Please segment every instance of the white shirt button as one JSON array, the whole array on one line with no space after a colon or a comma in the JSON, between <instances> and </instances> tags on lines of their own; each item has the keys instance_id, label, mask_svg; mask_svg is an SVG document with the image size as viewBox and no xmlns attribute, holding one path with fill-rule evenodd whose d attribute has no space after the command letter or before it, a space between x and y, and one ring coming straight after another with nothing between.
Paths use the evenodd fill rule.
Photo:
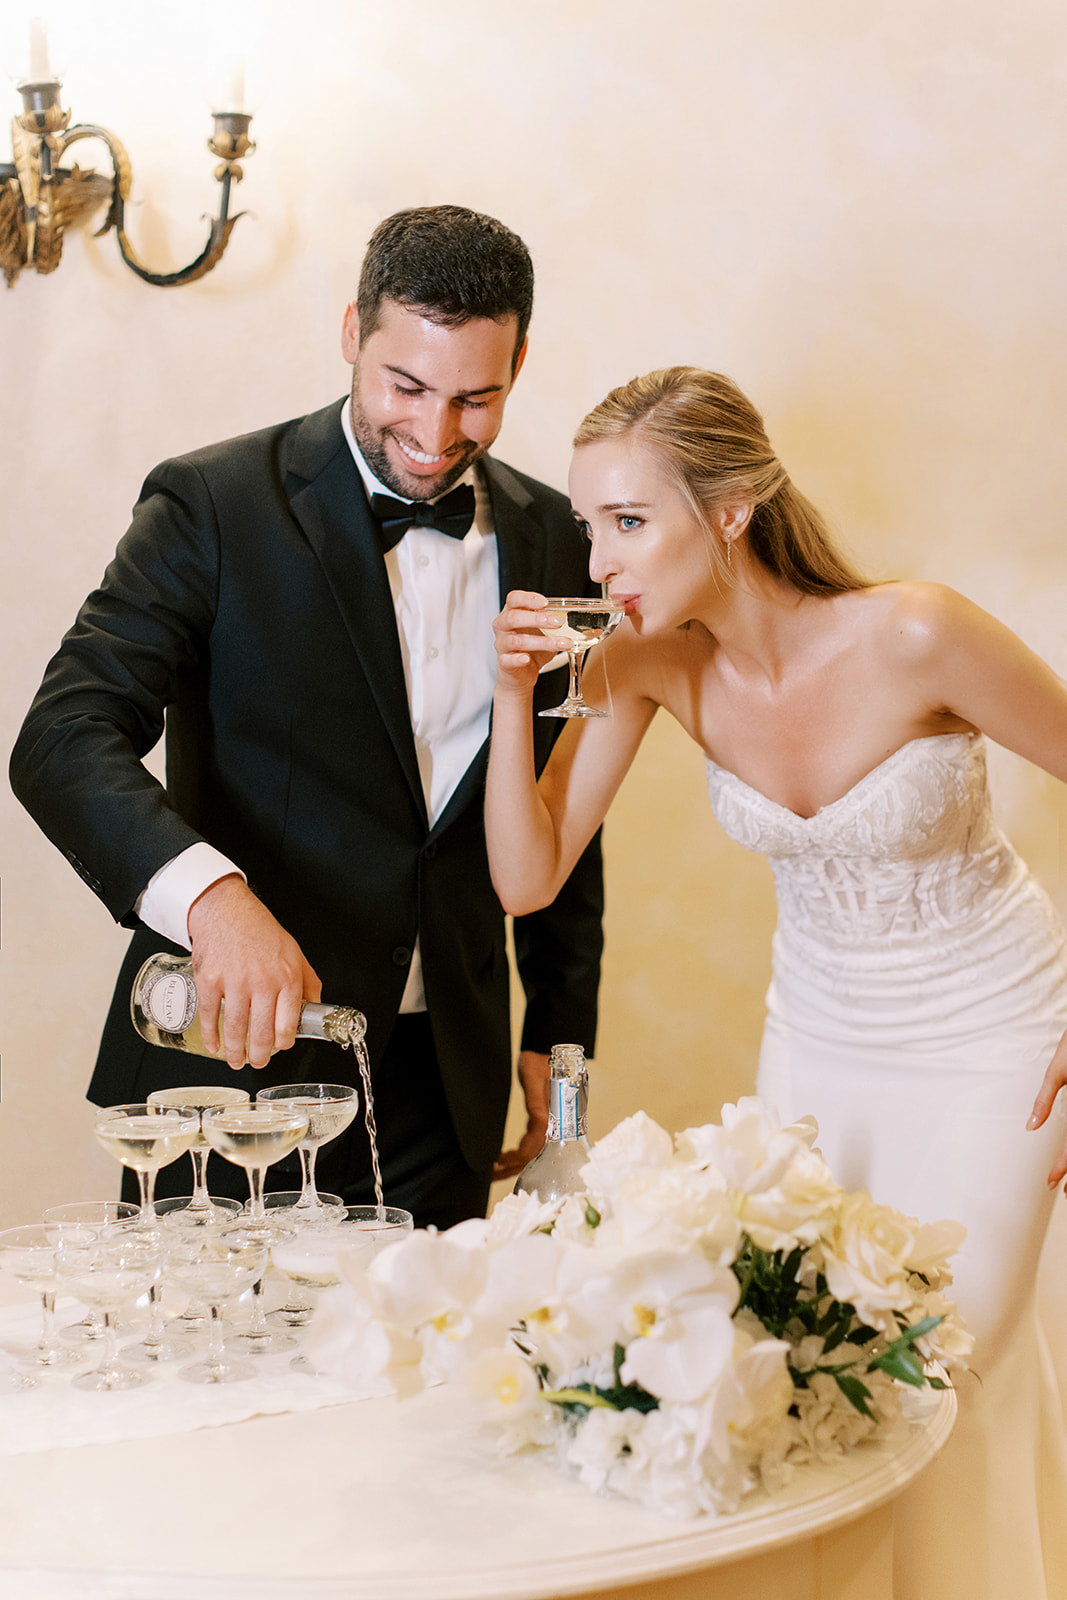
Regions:
<instances>
[{"instance_id":1,"label":"white shirt button","mask_svg":"<svg viewBox=\"0 0 1067 1600\"><path fill-rule=\"evenodd\" d=\"M439 651L437 647L430 647L427 651L427 660L434 660L439 656Z\"/></svg>"}]
</instances>

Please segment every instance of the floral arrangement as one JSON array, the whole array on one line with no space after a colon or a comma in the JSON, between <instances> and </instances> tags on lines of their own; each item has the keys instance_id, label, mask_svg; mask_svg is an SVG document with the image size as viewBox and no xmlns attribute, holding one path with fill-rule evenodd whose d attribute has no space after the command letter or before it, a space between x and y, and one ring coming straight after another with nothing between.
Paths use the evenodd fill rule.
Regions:
<instances>
[{"instance_id":1,"label":"floral arrangement","mask_svg":"<svg viewBox=\"0 0 1067 1600\"><path fill-rule=\"evenodd\" d=\"M581 1175L586 1190L549 1205L522 1193L499 1202L489 1219L466 1222L443 1233L418 1230L368 1263L345 1266L345 1282L323 1295L308 1340L317 1365L359 1382L387 1376L401 1393L438 1380L464 1383L481 1418L495 1423L503 1452L529 1447L550 1451L591 1490L617 1493L663 1513L686 1517L732 1510L751 1487L780 1487L798 1464L831 1460L896 1421L903 1384L946 1386L930 1367L963 1368L972 1342L942 1291L952 1282L947 1261L966 1231L956 1222L920 1224L858 1192L844 1192L817 1151L814 1120L781 1128L757 1099L723 1107L721 1123L688 1130L675 1139L641 1112L627 1119L593 1147Z\"/></svg>"}]
</instances>

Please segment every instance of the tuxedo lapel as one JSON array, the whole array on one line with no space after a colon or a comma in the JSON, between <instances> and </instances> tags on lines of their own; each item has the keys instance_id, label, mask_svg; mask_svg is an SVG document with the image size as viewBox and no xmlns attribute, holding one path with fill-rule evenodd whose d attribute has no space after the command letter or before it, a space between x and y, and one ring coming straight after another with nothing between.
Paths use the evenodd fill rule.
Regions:
<instances>
[{"instance_id":1,"label":"tuxedo lapel","mask_svg":"<svg viewBox=\"0 0 1067 1600\"><path fill-rule=\"evenodd\" d=\"M305 418L297 430L288 466L287 481L291 510L319 560L410 789L425 816L425 801L417 763L393 600L377 530L370 513L360 476L341 429L339 404ZM359 738L359 729L338 730L338 737Z\"/></svg>"},{"instance_id":2,"label":"tuxedo lapel","mask_svg":"<svg viewBox=\"0 0 1067 1600\"><path fill-rule=\"evenodd\" d=\"M539 589L546 563L546 543L542 528L532 513L534 504L532 495L507 467L487 456L481 462L489 488L494 528L497 537L500 606L511 589ZM471 802L478 799L484 786L490 742L486 739L454 790L433 829L434 834L444 830Z\"/></svg>"},{"instance_id":3,"label":"tuxedo lapel","mask_svg":"<svg viewBox=\"0 0 1067 1600\"><path fill-rule=\"evenodd\" d=\"M482 463L489 489L498 548L499 580L499 596L502 607L508 592L513 589L537 589L545 566L546 547L542 529L532 513L534 502L529 492L506 466L488 457Z\"/></svg>"}]
</instances>

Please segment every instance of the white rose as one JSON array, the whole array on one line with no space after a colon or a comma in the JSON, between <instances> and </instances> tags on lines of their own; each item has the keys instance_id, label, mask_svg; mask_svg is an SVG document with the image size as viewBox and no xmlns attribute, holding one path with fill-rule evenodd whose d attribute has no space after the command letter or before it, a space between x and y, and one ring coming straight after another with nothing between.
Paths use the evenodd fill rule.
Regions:
<instances>
[{"instance_id":1,"label":"white rose","mask_svg":"<svg viewBox=\"0 0 1067 1600\"><path fill-rule=\"evenodd\" d=\"M823 1267L830 1292L839 1301L853 1304L862 1321L894 1338L899 1331L894 1311L907 1308L911 1298L907 1268L914 1249L915 1236L914 1224L892 1208L874 1203L865 1190L844 1196L831 1225L822 1238Z\"/></svg>"},{"instance_id":2,"label":"white rose","mask_svg":"<svg viewBox=\"0 0 1067 1600\"><path fill-rule=\"evenodd\" d=\"M643 1112L638 1112L624 1120L593 1146L589 1161L581 1170L580 1176L593 1196L603 1198L611 1195L616 1185L624 1175L640 1167L668 1167L673 1160L673 1145L670 1135Z\"/></svg>"},{"instance_id":3,"label":"white rose","mask_svg":"<svg viewBox=\"0 0 1067 1600\"><path fill-rule=\"evenodd\" d=\"M594 1248L617 1250L673 1250L699 1248L711 1260L722 1265L731 1262L736 1254L741 1228L717 1175L674 1167L663 1168L641 1167L619 1177L595 1235Z\"/></svg>"}]
</instances>

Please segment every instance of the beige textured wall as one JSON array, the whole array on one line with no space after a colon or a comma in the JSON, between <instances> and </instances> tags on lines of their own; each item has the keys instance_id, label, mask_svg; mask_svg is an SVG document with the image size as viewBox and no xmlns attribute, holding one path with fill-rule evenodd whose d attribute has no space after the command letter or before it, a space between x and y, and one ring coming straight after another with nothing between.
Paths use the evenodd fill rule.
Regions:
<instances>
[{"instance_id":1,"label":"beige textured wall","mask_svg":"<svg viewBox=\"0 0 1067 1600\"><path fill-rule=\"evenodd\" d=\"M499 448L515 465L562 483L573 424L611 385L652 366L684 360L729 371L755 396L794 478L826 506L852 551L875 572L942 576L999 613L1064 668L1064 296L1065 17L1045 0L897 0L860 7L837 0L537 0L463 0L447 8L428 0L265 0L240 12L193 0L178 8L52 0L47 8L76 118L108 124L128 143L136 178L130 231L145 252L167 266L196 252L214 198L203 91L239 41L247 51L259 146L239 198L249 209L222 267L202 284L174 292L145 288L120 266L112 240L70 239L60 273L0 292L4 659L0 720L6 750L56 640L109 557L146 469L162 456L326 403L346 383L336 335L368 231L400 205L456 200L499 214L529 240L540 275L532 348ZM594 1132L641 1105L672 1129L705 1119L752 1083L773 912L768 870L719 836L708 816L699 754L665 721L655 726L610 819L608 953L592 1114ZM83 1093L123 936L9 796L0 796L3 884L0 1224L30 1219L44 1204L113 1190L113 1166L92 1148ZM1008 761L996 763L1011 828L1065 908L1062 791ZM22 55L21 18L9 7L0 33L0 64Z\"/></svg>"}]
</instances>

